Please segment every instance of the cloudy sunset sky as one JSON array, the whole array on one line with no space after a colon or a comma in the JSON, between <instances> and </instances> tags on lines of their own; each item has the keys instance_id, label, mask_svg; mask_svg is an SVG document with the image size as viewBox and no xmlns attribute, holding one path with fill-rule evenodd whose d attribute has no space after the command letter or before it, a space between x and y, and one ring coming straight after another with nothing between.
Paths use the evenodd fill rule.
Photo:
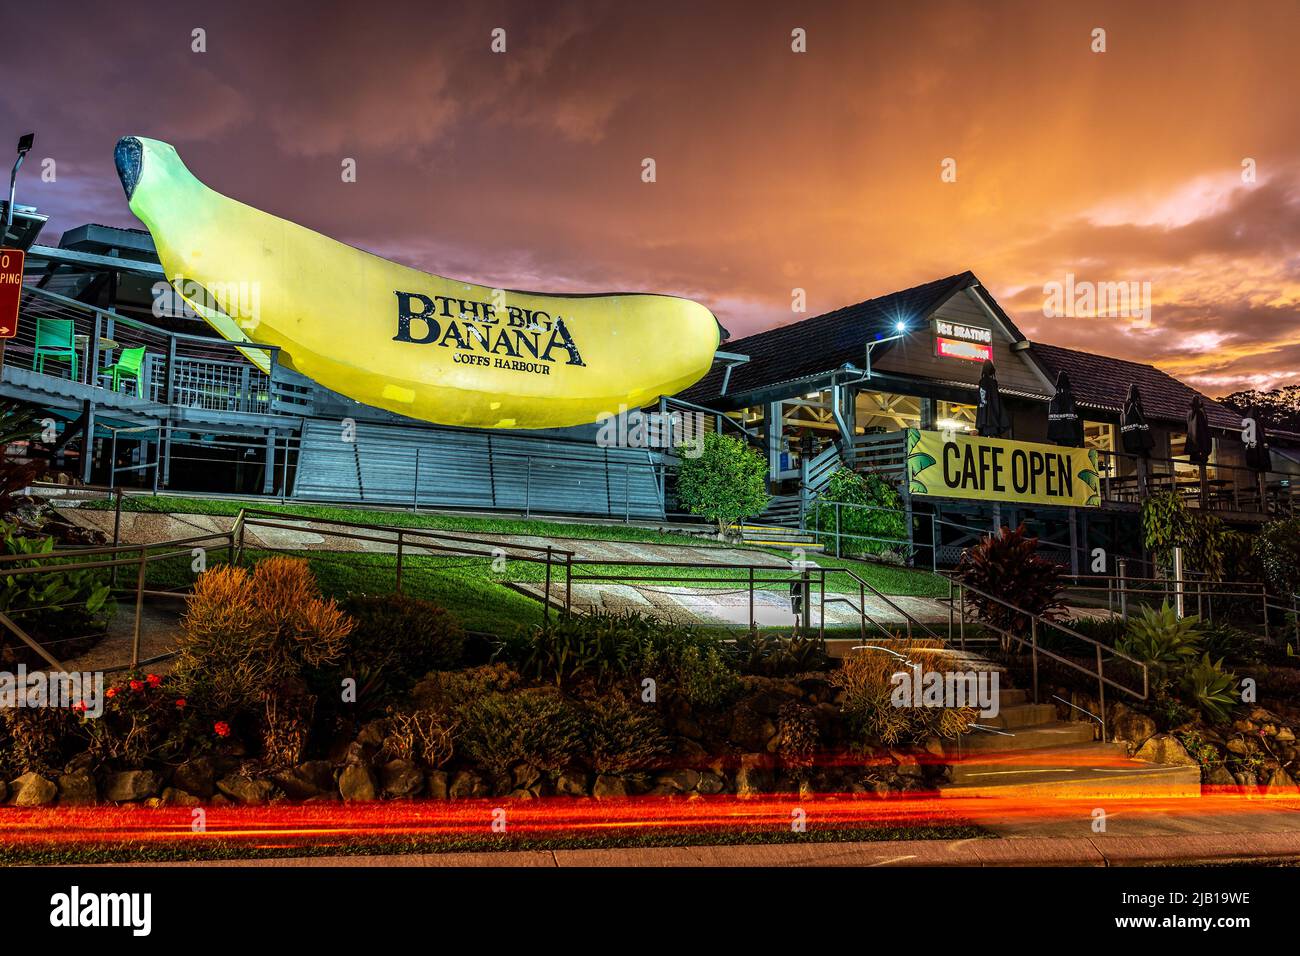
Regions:
<instances>
[{"instance_id":1,"label":"cloudy sunset sky","mask_svg":"<svg viewBox=\"0 0 1300 956\"><path fill-rule=\"evenodd\" d=\"M218 191L410 266L490 285L551 291L659 291L700 299L736 337L966 269L973 270L1031 338L1157 364L1212 394L1300 382L1300 14L1300 3L1065 2L771 3L194 3L177 0L162 13L136 18L128 7L82 3L7 5L9 52L0 98L0 140L35 130L38 141L20 180L19 199L52 216L42 242L86 221L135 226L112 166L117 137L134 133L173 142L193 172ZM1151 325L1127 318L1044 316L1045 283L1074 281L1151 283ZM807 291L807 315L791 313L792 289ZM506 53L490 51L493 29L506 30ZM806 30L807 53L791 51L794 29ZM341 164L354 158L358 181L342 182ZM642 182L643 159L655 159L656 182ZM204 30L207 52L192 51L194 29ZM955 160L956 181L942 181L943 160ZM41 180L44 159L54 159L54 182ZM1096 28L1105 29L1105 53L1093 52Z\"/></svg>"}]
</instances>

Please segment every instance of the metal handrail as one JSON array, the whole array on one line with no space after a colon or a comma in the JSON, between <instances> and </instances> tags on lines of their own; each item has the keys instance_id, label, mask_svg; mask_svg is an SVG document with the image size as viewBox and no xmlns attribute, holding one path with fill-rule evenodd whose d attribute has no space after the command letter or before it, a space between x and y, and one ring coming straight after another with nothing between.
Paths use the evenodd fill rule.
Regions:
<instances>
[{"instance_id":1,"label":"metal handrail","mask_svg":"<svg viewBox=\"0 0 1300 956\"><path fill-rule=\"evenodd\" d=\"M1139 700L1147 700L1150 692L1149 666L1117 649L1080 633L1060 623L1019 607L1005 600L966 583L954 575L937 572L947 578L960 590L971 592L1027 617L1031 623L1031 639L1027 641L1020 635L984 622L980 622L1001 636L1031 649L1035 702L1038 696L1038 655L1042 654L1058 662L1097 679L1099 684L1099 698L1104 711L1104 689L1107 684ZM1038 646L1037 635L1039 626L1051 628L1079 641L1092 646L1096 654L1096 671L1091 671L1081 666L1075 661L1061 656ZM1103 650L1138 667L1142 674L1142 689L1140 693L1104 675L1102 656ZM962 615L966 614L963 601Z\"/></svg>"}]
</instances>

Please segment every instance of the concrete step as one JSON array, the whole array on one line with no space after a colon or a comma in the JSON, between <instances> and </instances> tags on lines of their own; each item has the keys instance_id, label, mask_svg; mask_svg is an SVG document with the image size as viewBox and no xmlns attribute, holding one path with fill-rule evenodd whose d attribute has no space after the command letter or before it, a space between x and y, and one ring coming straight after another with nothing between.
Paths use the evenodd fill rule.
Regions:
<instances>
[{"instance_id":1,"label":"concrete step","mask_svg":"<svg viewBox=\"0 0 1300 956\"><path fill-rule=\"evenodd\" d=\"M782 549L823 552L825 548L824 544L792 540L767 540L748 538L743 539L747 545L753 545L763 547Z\"/></svg>"},{"instance_id":2,"label":"concrete step","mask_svg":"<svg viewBox=\"0 0 1300 956\"><path fill-rule=\"evenodd\" d=\"M1056 707L1048 704L1019 703L1010 705L1000 701L998 714L993 717L981 717L977 720L980 724L1006 730L1013 730L1049 724L1056 721Z\"/></svg>"},{"instance_id":3,"label":"concrete step","mask_svg":"<svg viewBox=\"0 0 1300 956\"><path fill-rule=\"evenodd\" d=\"M1093 742L1095 736L1094 732L1095 724L1081 721L1053 721L1036 725L1022 726L1007 732L1013 736L978 732L962 735L945 747L946 753L960 756L971 753L992 753L1025 751ZM977 719L976 723L985 723Z\"/></svg>"},{"instance_id":4,"label":"concrete step","mask_svg":"<svg viewBox=\"0 0 1300 956\"><path fill-rule=\"evenodd\" d=\"M959 755L952 753L952 782L957 783L998 777L1011 773L1054 770L1127 760L1127 750L1123 744L1090 741L1034 750L981 752L974 751Z\"/></svg>"},{"instance_id":5,"label":"concrete step","mask_svg":"<svg viewBox=\"0 0 1300 956\"><path fill-rule=\"evenodd\" d=\"M939 786L940 797L990 797L1039 798L1055 796L1070 798L1159 796L1164 797L1194 797L1200 795L1200 772L1198 767L1159 765L1127 757L1123 745L1095 743L1017 753L1011 761L983 761L953 765L953 782Z\"/></svg>"}]
</instances>

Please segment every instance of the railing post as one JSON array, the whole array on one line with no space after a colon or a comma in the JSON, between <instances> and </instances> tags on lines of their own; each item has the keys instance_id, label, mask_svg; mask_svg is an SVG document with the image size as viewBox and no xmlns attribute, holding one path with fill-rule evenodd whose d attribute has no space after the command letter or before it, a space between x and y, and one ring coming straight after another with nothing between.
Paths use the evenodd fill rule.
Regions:
<instances>
[{"instance_id":1,"label":"railing post","mask_svg":"<svg viewBox=\"0 0 1300 956\"><path fill-rule=\"evenodd\" d=\"M120 533L123 491L119 486L115 491L115 513L114 520L113 545L115 549L120 544ZM110 581L110 586L116 588L117 567L115 563L111 570ZM119 559L119 553L114 549L113 556L114 563Z\"/></svg>"},{"instance_id":2,"label":"railing post","mask_svg":"<svg viewBox=\"0 0 1300 956\"><path fill-rule=\"evenodd\" d=\"M136 588L137 586L131 665L133 669L138 665L139 658L144 589L146 573L147 545L141 542Z\"/></svg>"},{"instance_id":3,"label":"railing post","mask_svg":"<svg viewBox=\"0 0 1300 956\"><path fill-rule=\"evenodd\" d=\"M819 638L824 641L825 635L825 610L826 588L826 570L823 566L820 570L819 615Z\"/></svg>"},{"instance_id":4,"label":"railing post","mask_svg":"<svg viewBox=\"0 0 1300 956\"><path fill-rule=\"evenodd\" d=\"M1119 558L1116 563L1117 571L1117 586L1120 608L1121 620L1128 622L1127 599L1127 559L1123 558Z\"/></svg>"},{"instance_id":5,"label":"railing post","mask_svg":"<svg viewBox=\"0 0 1300 956\"><path fill-rule=\"evenodd\" d=\"M865 626L866 622L865 605L865 587L862 581L859 579L859 599L860 627L860 639L865 640L866 631Z\"/></svg>"},{"instance_id":6,"label":"railing post","mask_svg":"<svg viewBox=\"0 0 1300 956\"><path fill-rule=\"evenodd\" d=\"M525 489L524 504L524 518L530 517L530 495L531 473L531 456L526 456L526 463Z\"/></svg>"},{"instance_id":7,"label":"railing post","mask_svg":"<svg viewBox=\"0 0 1300 956\"><path fill-rule=\"evenodd\" d=\"M960 612L958 621L960 640L960 645L963 651L966 651L965 628L965 590L963 586L958 584L958 593L960 605Z\"/></svg>"},{"instance_id":8,"label":"railing post","mask_svg":"<svg viewBox=\"0 0 1300 956\"><path fill-rule=\"evenodd\" d=\"M1102 737L1102 743L1107 739L1105 717L1106 712L1103 667L1102 649L1100 644L1095 645L1097 669L1099 685L1099 720L1101 721Z\"/></svg>"},{"instance_id":9,"label":"railing post","mask_svg":"<svg viewBox=\"0 0 1300 956\"><path fill-rule=\"evenodd\" d=\"M402 594L403 551L403 543L402 530L400 527L396 529L397 538L396 553L396 577L395 588L398 595Z\"/></svg>"},{"instance_id":10,"label":"railing post","mask_svg":"<svg viewBox=\"0 0 1300 956\"><path fill-rule=\"evenodd\" d=\"M565 612L566 616L571 615L571 598L572 576L572 552L566 553L565 584Z\"/></svg>"},{"instance_id":11,"label":"railing post","mask_svg":"<svg viewBox=\"0 0 1300 956\"><path fill-rule=\"evenodd\" d=\"M1032 663L1032 678L1033 698L1036 705L1039 701L1039 692L1038 659L1037 655L1038 645L1038 638L1037 619L1031 616L1031 641Z\"/></svg>"},{"instance_id":12,"label":"railing post","mask_svg":"<svg viewBox=\"0 0 1300 956\"><path fill-rule=\"evenodd\" d=\"M552 546L548 545L546 549L546 562L544 584L543 602L544 614L544 625L549 625L549 615L550 593L552 566Z\"/></svg>"},{"instance_id":13,"label":"railing post","mask_svg":"<svg viewBox=\"0 0 1300 956\"><path fill-rule=\"evenodd\" d=\"M955 604L956 598L954 580L950 577L948 580L948 597L949 611L948 634L948 640L951 641L953 636L955 608Z\"/></svg>"},{"instance_id":14,"label":"railing post","mask_svg":"<svg viewBox=\"0 0 1300 956\"><path fill-rule=\"evenodd\" d=\"M841 541L842 528L841 519L841 503L837 501L835 504L835 518L836 524L835 528L836 554L837 558L842 556Z\"/></svg>"},{"instance_id":15,"label":"railing post","mask_svg":"<svg viewBox=\"0 0 1300 956\"><path fill-rule=\"evenodd\" d=\"M754 603L755 599L754 588L754 570L752 565L748 567L748 612L749 630L751 634L756 632L755 621L755 614Z\"/></svg>"},{"instance_id":16,"label":"railing post","mask_svg":"<svg viewBox=\"0 0 1300 956\"><path fill-rule=\"evenodd\" d=\"M174 336L169 335L165 372L165 379L164 392L167 405L172 405L174 400L174 374L176 363L176 340Z\"/></svg>"}]
</instances>

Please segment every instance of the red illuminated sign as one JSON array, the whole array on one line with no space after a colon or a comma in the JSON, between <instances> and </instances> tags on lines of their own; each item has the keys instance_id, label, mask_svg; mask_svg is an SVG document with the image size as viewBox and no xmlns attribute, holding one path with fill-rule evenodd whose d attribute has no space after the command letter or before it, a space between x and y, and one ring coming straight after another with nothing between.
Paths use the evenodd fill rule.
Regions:
<instances>
[{"instance_id":1,"label":"red illuminated sign","mask_svg":"<svg viewBox=\"0 0 1300 956\"><path fill-rule=\"evenodd\" d=\"M936 355L940 357L954 358L980 362L992 359L992 350L990 345L941 337L936 337Z\"/></svg>"},{"instance_id":2,"label":"red illuminated sign","mask_svg":"<svg viewBox=\"0 0 1300 956\"><path fill-rule=\"evenodd\" d=\"M19 308L22 289L25 253L21 250L9 249L0 249L0 339L11 339L17 334Z\"/></svg>"}]
</instances>

